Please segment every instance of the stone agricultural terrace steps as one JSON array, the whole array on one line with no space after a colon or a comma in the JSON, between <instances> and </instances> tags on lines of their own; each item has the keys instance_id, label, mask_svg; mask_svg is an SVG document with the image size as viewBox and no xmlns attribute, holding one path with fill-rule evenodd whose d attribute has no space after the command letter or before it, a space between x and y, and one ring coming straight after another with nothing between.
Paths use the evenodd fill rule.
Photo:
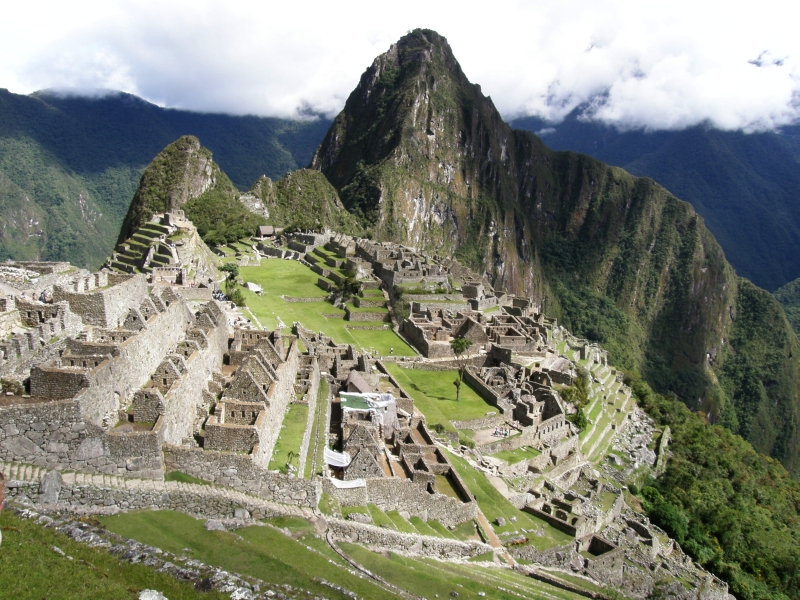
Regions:
<instances>
[{"instance_id":1,"label":"stone agricultural terrace steps","mask_svg":"<svg viewBox=\"0 0 800 600\"><path fill-rule=\"evenodd\" d=\"M149 222L139 228L125 241L117 245L108 265L111 269L131 273L150 273L154 267L165 267L177 262L175 255L167 240L170 230L168 226L154 222Z\"/></svg>"}]
</instances>

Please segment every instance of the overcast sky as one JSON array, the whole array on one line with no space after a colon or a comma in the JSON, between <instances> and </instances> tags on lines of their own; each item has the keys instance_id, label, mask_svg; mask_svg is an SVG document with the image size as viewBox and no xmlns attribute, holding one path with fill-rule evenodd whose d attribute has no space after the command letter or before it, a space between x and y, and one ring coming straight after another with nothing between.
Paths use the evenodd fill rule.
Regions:
<instances>
[{"instance_id":1,"label":"overcast sky","mask_svg":"<svg viewBox=\"0 0 800 600\"><path fill-rule=\"evenodd\" d=\"M138 1L134 2L28 1L5 4L0 25L0 86L21 94L44 88L117 89L133 93L160 105L202 111L295 117L305 106L332 115L339 111L365 68L408 30L418 27L434 29L447 38L466 75L490 96L505 117L533 114L557 120L577 106L602 96L592 109L594 117L625 127L680 128L708 120L721 128L768 129L798 120L800 113L800 2L767 0L745 3L671 0L667 2L609 0L549 1L469 1L273 2Z\"/></svg>"}]
</instances>

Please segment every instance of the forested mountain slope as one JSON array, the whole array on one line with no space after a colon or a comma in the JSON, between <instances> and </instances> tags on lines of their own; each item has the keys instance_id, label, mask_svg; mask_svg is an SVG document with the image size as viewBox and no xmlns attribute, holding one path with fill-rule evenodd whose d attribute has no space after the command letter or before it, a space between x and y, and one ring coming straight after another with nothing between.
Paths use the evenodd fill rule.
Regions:
<instances>
[{"instance_id":1,"label":"forested mountain slope","mask_svg":"<svg viewBox=\"0 0 800 600\"><path fill-rule=\"evenodd\" d=\"M646 132L642 130L619 131L613 127L582 118L582 109L577 109L561 123L552 124L535 117L521 118L511 121L511 127L541 133L543 141L552 149L582 152L636 175L651 177L680 198L690 202L703 218L739 275L746 277L761 287L773 291L800 276L800 148L800 127L787 127L783 131L746 134L740 131L724 131L706 126L698 126L678 131Z\"/></svg>"},{"instance_id":2,"label":"forested mountain slope","mask_svg":"<svg viewBox=\"0 0 800 600\"><path fill-rule=\"evenodd\" d=\"M77 265L98 268L110 253L144 168L163 148L183 135L199 136L237 187L247 190L262 174L278 179L287 172L306 165L329 124L328 120L294 121L280 119L207 114L161 108L128 94L114 93L95 98L56 95L42 91L27 97L0 89L0 258L69 260Z\"/></svg>"},{"instance_id":3,"label":"forested mountain slope","mask_svg":"<svg viewBox=\"0 0 800 600\"><path fill-rule=\"evenodd\" d=\"M467 80L445 39L430 30L415 30L374 61L364 74L314 156L312 167L321 170L336 188L345 206L380 238L398 241L435 253L453 253L513 293L535 295L575 333L605 344L616 364L642 373L658 390L675 392L691 407L741 433L761 451L779 457L795 474L800 470L798 342L775 298L737 276L698 213L650 179L638 178L585 155L552 151L530 132L511 130L481 89Z\"/></svg>"}]
</instances>

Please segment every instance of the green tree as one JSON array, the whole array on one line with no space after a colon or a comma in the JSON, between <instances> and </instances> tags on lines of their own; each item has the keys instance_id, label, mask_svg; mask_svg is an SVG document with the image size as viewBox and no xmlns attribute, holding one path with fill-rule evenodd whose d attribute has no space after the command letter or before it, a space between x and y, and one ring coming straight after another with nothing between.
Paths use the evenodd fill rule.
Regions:
<instances>
[{"instance_id":1,"label":"green tree","mask_svg":"<svg viewBox=\"0 0 800 600\"><path fill-rule=\"evenodd\" d=\"M459 337L450 340L450 344L459 366L459 378L453 382L457 391L456 400L460 402L460 390L463 380L464 371L466 366L467 358L465 354L472 344L472 341Z\"/></svg>"},{"instance_id":2,"label":"green tree","mask_svg":"<svg viewBox=\"0 0 800 600\"><path fill-rule=\"evenodd\" d=\"M579 430L584 430L588 423L588 420L584 412L582 407L578 407L576 413L568 418Z\"/></svg>"}]
</instances>

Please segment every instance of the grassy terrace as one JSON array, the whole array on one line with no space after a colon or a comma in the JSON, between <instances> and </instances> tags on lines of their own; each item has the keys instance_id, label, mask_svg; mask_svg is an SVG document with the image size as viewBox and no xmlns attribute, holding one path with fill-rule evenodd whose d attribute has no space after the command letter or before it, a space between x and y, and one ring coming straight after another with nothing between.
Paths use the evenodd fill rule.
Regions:
<instances>
[{"instance_id":1,"label":"grassy terrace","mask_svg":"<svg viewBox=\"0 0 800 600\"><path fill-rule=\"evenodd\" d=\"M453 383L458 377L458 370L438 371L428 371L413 369L404 369L396 364L390 363L385 366L389 371L413 398L417 407L426 417L429 424L443 423L450 430L454 430L449 421L471 420L485 416L487 412L498 410L480 397L471 387L464 383L461 390L460 401L456 401L456 391Z\"/></svg>"},{"instance_id":2,"label":"grassy terrace","mask_svg":"<svg viewBox=\"0 0 800 600\"><path fill-rule=\"evenodd\" d=\"M65 535L20 518L7 510L0 513L0 524L3 534L3 543L0 549L0 595L4 598L56 598L127 599L136 598L144 589L156 589L172 600L196 599L219 600L230 596L214 592L198 592L191 584L178 581L170 576L140 564L130 564L117 558L101 548L94 548L74 541ZM55 551L54 547L59 548L66 556Z\"/></svg>"},{"instance_id":3,"label":"grassy terrace","mask_svg":"<svg viewBox=\"0 0 800 600\"><path fill-rule=\"evenodd\" d=\"M390 354L390 349L394 348L394 355L412 356L416 353L390 329L374 330L350 329L354 324L343 319L344 311L336 308L325 300L327 293L315 285L319 276L307 267L295 261L272 259L263 259L260 266L240 267L240 274L243 279L262 285L264 292L261 296L246 289L242 290L249 309L266 329L277 328L279 318L287 328L296 320L312 331L321 331L340 343L350 343L361 349L384 355ZM286 302L281 296L309 298L318 298L319 302ZM359 322L358 326L383 326L385 323ZM369 309L376 312L382 309Z\"/></svg>"},{"instance_id":4,"label":"grassy terrace","mask_svg":"<svg viewBox=\"0 0 800 600\"><path fill-rule=\"evenodd\" d=\"M379 575L391 583L421 597L428 598L448 598L452 592L457 591L459 598L474 599L480 598L479 593L483 592L487 597L512 600L542 598L573 599L579 596L552 587L517 573L499 569L487 569L423 559L415 559L391 553L387 556L370 551L360 546L344 543L340 546L350 556L369 570Z\"/></svg>"},{"instance_id":5,"label":"grassy terrace","mask_svg":"<svg viewBox=\"0 0 800 600\"><path fill-rule=\"evenodd\" d=\"M541 454L541 452L531 447L524 447L511 451L502 451L492 455L491 456L504 460L510 464L514 464L524 460L529 460Z\"/></svg>"},{"instance_id":6,"label":"grassy terrace","mask_svg":"<svg viewBox=\"0 0 800 600\"><path fill-rule=\"evenodd\" d=\"M448 453L448 458L478 502L479 507L489 521L493 524L498 517L505 517L506 525L502 527L492 525L497 533L525 529L543 529L546 536L540 537L534 534L527 534L530 544L541 550L568 543L574 538L554 528L545 522L527 513L517 509L496 489L483 473L474 469L461 457L452 453ZM516 522L510 519L516 517Z\"/></svg>"},{"instance_id":7,"label":"grassy terrace","mask_svg":"<svg viewBox=\"0 0 800 600\"><path fill-rule=\"evenodd\" d=\"M308 417L308 406L301 404L290 404L284 418L278 439L275 446L269 466L270 470L278 469L283 473L288 473L288 464L291 462L297 466L303 435L305 431Z\"/></svg>"},{"instance_id":8,"label":"grassy terrace","mask_svg":"<svg viewBox=\"0 0 800 600\"><path fill-rule=\"evenodd\" d=\"M325 418L329 385L327 380L323 378L320 382L316 406L315 417L313 423L313 428L309 444L309 448L304 471L304 477L309 479L312 475L311 469L313 461L314 441L317 440L317 450L319 454L317 472L312 474L322 474L322 452L325 446Z\"/></svg>"},{"instance_id":9,"label":"grassy terrace","mask_svg":"<svg viewBox=\"0 0 800 600\"><path fill-rule=\"evenodd\" d=\"M107 517L100 520L108 529L126 537L178 554L184 554L184 548L190 549L192 558L238 573L253 576L272 583L292 585L309 591L318 596L345 600L348 596L316 581L321 578L341 586L363 598L390 598L395 597L369 581L349 573L341 559L321 541L312 536L308 523L301 519L276 519L276 526L290 526L302 536L296 541L272 527L250 527L237 530L236 534L222 531L208 532L203 527L204 521L194 519L182 513L167 511L142 511ZM130 598L130 594L117 596L121 598Z\"/></svg>"}]
</instances>

